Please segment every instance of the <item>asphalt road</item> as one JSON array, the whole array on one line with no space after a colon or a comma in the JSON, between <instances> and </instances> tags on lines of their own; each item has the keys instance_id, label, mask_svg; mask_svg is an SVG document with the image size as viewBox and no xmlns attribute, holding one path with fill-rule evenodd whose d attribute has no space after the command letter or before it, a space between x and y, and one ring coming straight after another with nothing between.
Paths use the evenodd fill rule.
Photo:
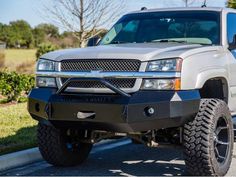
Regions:
<instances>
[{"instance_id":1,"label":"asphalt road","mask_svg":"<svg viewBox=\"0 0 236 177\"><path fill-rule=\"evenodd\" d=\"M118 142L99 145L94 148L90 156L86 162L82 165L77 167L67 168L57 168L52 166L48 164L44 161L13 169L3 173L1 175L16 176L14 175L31 176L98 176L177 176L186 175L184 171L185 167L183 159L181 150L179 147L157 148L149 148L142 145L137 145L131 144L130 140L116 141ZM233 159L232 166L227 176L236 176L236 150L235 150Z\"/></svg>"}]
</instances>

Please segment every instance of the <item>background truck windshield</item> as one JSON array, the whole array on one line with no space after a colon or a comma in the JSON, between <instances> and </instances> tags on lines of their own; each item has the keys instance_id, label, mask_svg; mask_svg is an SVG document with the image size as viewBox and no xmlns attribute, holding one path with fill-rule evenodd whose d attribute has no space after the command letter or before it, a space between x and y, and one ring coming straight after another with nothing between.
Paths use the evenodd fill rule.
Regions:
<instances>
[{"instance_id":1,"label":"background truck windshield","mask_svg":"<svg viewBox=\"0 0 236 177\"><path fill-rule=\"evenodd\" d=\"M221 40L220 39L220 12L200 11L182 11L180 12L176 11L174 12L160 12L144 13L130 14L125 16L116 23L113 27L101 41L100 45L114 44L129 43L137 43L172 42L176 42L191 43L211 45L219 45Z\"/></svg>"}]
</instances>

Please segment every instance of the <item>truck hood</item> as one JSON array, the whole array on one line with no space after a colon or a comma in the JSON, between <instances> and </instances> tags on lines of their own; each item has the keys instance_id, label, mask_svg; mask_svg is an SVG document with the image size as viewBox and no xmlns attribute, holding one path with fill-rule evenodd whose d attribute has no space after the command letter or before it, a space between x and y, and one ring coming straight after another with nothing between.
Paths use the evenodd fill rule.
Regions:
<instances>
[{"instance_id":1,"label":"truck hood","mask_svg":"<svg viewBox=\"0 0 236 177\"><path fill-rule=\"evenodd\" d=\"M180 57L184 59L191 55L198 53L207 52L212 51L219 50L220 46L204 46L197 44L188 44L166 43L143 43L141 44L129 44L107 45L85 48L69 49L56 51L45 54L40 58L48 59L56 61L59 61L67 59L137 59L143 61L154 60L158 59L169 58Z\"/></svg>"}]
</instances>

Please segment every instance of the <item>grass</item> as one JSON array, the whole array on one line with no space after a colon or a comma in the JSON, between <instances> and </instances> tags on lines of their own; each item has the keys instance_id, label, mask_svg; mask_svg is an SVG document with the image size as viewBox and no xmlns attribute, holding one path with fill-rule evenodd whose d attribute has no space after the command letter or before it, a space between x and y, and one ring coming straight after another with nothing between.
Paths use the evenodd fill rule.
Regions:
<instances>
[{"instance_id":1,"label":"grass","mask_svg":"<svg viewBox=\"0 0 236 177\"><path fill-rule=\"evenodd\" d=\"M0 104L0 155L12 152L29 148L36 146L36 122L30 116L27 111L27 107L26 103L15 104L9 103L11 104ZM35 54L37 49L6 49L4 51L5 55L4 66L7 70L19 72L24 73L30 73L30 74L34 72L36 58ZM4 97L0 96L0 102L4 100Z\"/></svg>"},{"instance_id":2,"label":"grass","mask_svg":"<svg viewBox=\"0 0 236 177\"><path fill-rule=\"evenodd\" d=\"M20 70L18 69L25 70L25 69L27 70L23 72L32 73L34 72L35 63L36 59L35 53L36 55L36 49L7 49L3 52L5 52L5 67L10 70L13 71Z\"/></svg>"},{"instance_id":3,"label":"grass","mask_svg":"<svg viewBox=\"0 0 236 177\"><path fill-rule=\"evenodd\" d=\"M12 152L29 148L37 146L36 145L36 121L33 120L30 116L27 111L27 105L26 103L22 103L20 104L1 106L0 104L0 155Z\"/></svg>"}]
</instances>

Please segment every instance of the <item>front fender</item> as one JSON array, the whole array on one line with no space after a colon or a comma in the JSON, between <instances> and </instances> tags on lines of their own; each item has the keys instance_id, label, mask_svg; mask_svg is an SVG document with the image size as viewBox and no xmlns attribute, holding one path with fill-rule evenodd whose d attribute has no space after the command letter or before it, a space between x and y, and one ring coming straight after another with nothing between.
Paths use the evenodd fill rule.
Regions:
<instances>
[{"instance_id":1,"label":"front fender","mask_svg":"<svg viewBox=\"0 0 236 177\"><path fill-rule=\"evenodd\" d=\"M220 68L217 68L213 69L208 69L201 72L197 75L197 81L196 79L195 89L201 89L203 87L207 80L214 78L224 78L227 82L228 84L228 74L226 70L227 69Z\"/></svg>"}]
</instances>

